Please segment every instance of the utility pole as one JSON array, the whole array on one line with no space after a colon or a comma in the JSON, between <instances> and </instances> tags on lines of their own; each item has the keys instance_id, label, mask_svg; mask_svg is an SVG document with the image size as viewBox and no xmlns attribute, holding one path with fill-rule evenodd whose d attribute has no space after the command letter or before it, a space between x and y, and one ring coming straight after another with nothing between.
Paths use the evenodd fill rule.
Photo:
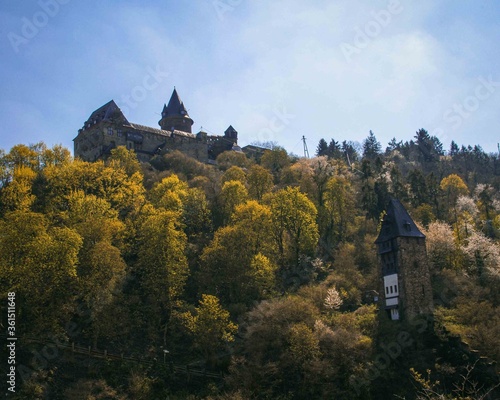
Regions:
<instances>
[{"instance_id":1,"label":"utility pole","mask_svg":"<svg viewBox=\"0 0 500 400\"><path fill-rule=\"evenodd\" d=\"M309 153L307 146L306 139L304 135L302 138L304 149L304 157L306 158L310 158Z\"/></svg>"}]
</instances>

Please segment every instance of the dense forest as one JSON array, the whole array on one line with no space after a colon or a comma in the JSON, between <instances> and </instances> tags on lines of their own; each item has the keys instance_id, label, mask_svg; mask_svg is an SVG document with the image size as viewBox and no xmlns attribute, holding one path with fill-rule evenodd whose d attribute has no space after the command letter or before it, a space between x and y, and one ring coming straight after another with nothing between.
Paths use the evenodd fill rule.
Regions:
<instances>
[{"instance_id":1,"label":"dense forest","mask_svg":"<svg viewBox=\"0 0 500 400\"><path fill-rule=\"evenodd\" d=\"M2 334L7 330L7 298L15 292L17 388L11 399L393 399L499 399L500 331L500 155L485 153L480 146L460 146L453 142L446 151L439 140L422 129L408 142L392 140L384 150L372 131L361 146L328 138L320 140L314 158L298 158L275 144L254 159L238 152L222 152L214 165L203 164L176 151L139 163L133 151L118 146L106 160L90 163L72 158L70 152L61 146L19 145L0 153L0 283ZM382 284L375 242L387 200L392 197L399 199L425 234L435 307L433 318L420 321L391 321L377 299ZM7 357L5 343L2 347L2 381L6 380ZM70 348L88 349L88 356Z\"/></svg>"}]
</instances>

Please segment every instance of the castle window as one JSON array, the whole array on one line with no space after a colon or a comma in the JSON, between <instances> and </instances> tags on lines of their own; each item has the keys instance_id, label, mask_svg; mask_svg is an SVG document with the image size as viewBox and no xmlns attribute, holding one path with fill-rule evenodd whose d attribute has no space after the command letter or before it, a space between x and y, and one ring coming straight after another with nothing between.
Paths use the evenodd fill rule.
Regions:
<instances>
[{"instance_id":1,"label":"castle window","mask_svg":"<svg viewBox=\"0 0 500 400\"><path fill-rule=\"evenodd\" d=\"M397 285L395 285L394 288L394 292L397 293L398 291Z\"/></svg>"},{"instance_id":2,"label":"castle window","mask_svg":"<svg viewBox=\"0 0 500 400\"><path fill-rule=\"evenodd\" d=\"M110 127L108 127L107 130L108 135L113 135L113 129Z\"/></svg>"},{"instance_id":3,"label":"castle window","mask_svg":"<svg viewBox=\"0 0 500 400\"><path fill-rule=\"evenodd\" d=\"M386 294L389 294L389 287L386 287Z\"/></svg>"},{"instance_id":4,"label":"castle window","mask_svg":"<svg viewBox=\"0 0 500 400\"><path fill-rule=\"evenodd\" d=\"M123 132L120 128L117 132L117 136L119 137L123 137Z\"/></svg>"},{"instance_id":5,"label":"castle window","mask_svg":"<svg viewBox=\"0 0 500 400\"><path fill-rule=\"evenodd\" d=\"M390 292L392 295L393 291L393 286L390 286Z\"/></svg>"}]
</instances>

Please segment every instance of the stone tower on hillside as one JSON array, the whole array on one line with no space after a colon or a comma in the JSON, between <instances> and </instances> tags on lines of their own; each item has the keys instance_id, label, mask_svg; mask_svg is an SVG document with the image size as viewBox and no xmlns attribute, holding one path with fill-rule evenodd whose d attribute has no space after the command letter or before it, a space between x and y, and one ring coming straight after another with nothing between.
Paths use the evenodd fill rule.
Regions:
<instances>
[{"instance_id":1,"label":"stone tower on hillside","mask_svg":"<svg viewBox=\"0 0 500 400\"><path fill-rule=\"evenodd\" d=\"M384 289L384 306L392 320L411 319L419 315L431 315L433 311L433 302L429 268L425 242L425 236L418 228L402 204L397 199L391 199L388 205L376 243L381 264Z\"/></svg>"}]
</instances>

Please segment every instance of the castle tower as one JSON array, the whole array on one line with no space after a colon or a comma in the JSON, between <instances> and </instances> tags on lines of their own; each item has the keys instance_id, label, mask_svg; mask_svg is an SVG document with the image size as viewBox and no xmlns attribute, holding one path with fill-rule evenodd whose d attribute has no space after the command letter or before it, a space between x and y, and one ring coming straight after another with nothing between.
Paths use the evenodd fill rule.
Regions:
<instances>
[{"instance_id":1,"label":"castle tower","mask_svg":"<svg viewBox=\"0 0 500 400\"><path fill-rule=\"evenodd\" d=\"M392 320L411 319L419 315L431 315L433 311L433 304L431 283L425 243L425 236L418 228L402 204L397 199L391 199L387 207L386 214L383 219L381 229L375 244L377 245L379 258L381 264L384 287L384 305Z\"/></svg>"},{"instance_id":2,"label":"castle tower","mask_svg":"<svg viewBox=\"0 0 500 400\"><path fill-rule=\"evenodd\" d=\"M175 87L169 101L168 105L164 105L162 113L162 119L158 122L162 130L172 131L176 130L189 133L192 133L192 129L193 121L189 116L186 109L177 92Z\"/></svg>"},{"instance_id":3,"label":"castle tower","mask_svg":"<svg viewBox=\"0 0 500 400\"><path fill-rule=\"evenodd\" d=\"M131 125L115 102L112 100L93 112L78 132L77 137L73 139L74 143L74 156L86 161L94 161L105 156L109 155L110 150L119 145L126 145L125 138L124 127Z\"/></svg>"},{"instance_id":4,"label":"castle tower","mask_svg":"<svg viewBox=\"0 0 500 400\"><path fill-rule=\"evenodd\" d=\"M224 133L224 137L228 140L235 144L237 143L238 136L238 132L230 125L226 130Z\"/></svg>"}]
</instances>

